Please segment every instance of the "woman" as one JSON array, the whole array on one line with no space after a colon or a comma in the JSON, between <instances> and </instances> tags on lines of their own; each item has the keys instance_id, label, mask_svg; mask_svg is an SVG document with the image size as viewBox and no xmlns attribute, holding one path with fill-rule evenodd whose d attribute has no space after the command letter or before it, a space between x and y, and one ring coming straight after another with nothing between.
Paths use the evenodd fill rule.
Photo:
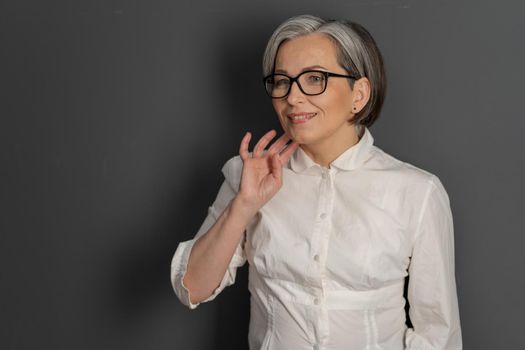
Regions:
<instances>
[{"instance_id":1,"label":"woman","mask_svg":"<svg viewBox=\"0 0 525 350\"><path fill-rule=\"evenodd\" d=\"M225 179L204 223L193 240L180 243L172 261L172 282L179 299L191 308L215 298L223 288L234 283L236 269L248 260L251 307L249 338L250 349L375 349L394 350L461 349L462 345L454 275L453 226L447 193L436 176L396 159L374 146L369 128L378 117L385 93L385 78L381 55L373 39L365 29L356 23L324 20L313 16L298 16L287 20L277 28L268 42L263 61L265 86L284 131L283 135L270 145L277 133L272 130L263 136L249 153L250 132L245 135L240 144L240 156L230 159L223 168ZM406 275L409 275L408 298L412 328L406 327L403 292Z\"/></svg>"}]
</instances>

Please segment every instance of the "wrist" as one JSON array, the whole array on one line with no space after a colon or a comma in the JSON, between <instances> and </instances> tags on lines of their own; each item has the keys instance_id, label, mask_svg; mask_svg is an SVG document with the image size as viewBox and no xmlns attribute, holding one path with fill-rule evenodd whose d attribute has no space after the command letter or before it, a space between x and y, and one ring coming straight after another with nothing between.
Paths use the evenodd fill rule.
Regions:
<instances>
[{"instance_id":1,"label":"wrist","mask_svg":"<svg viewBox=\"0 0 525 350\"><path fill-rule=\"evenodd\" d=\"M246 223L246 226L255 215L259 209L255 207L252 203L241 195L237 194L233 199L230 204L230 214L235 216Z\"/></svg>"}]
</instances>

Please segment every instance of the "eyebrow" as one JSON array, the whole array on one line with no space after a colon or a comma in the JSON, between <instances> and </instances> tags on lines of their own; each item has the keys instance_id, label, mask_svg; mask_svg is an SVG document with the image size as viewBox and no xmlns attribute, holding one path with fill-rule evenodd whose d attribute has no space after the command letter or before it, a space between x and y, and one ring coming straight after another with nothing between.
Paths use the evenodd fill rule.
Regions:
<instances>
[{"instance_id":1,"label":"eyebrow","mask_svg":"<svg viewBox=\"0 0 525 350\"><path fill-rule=\"evenodd\" d=\"M324 67L319 65L316 65L312 66L305 67L300 71L302 72L310 70L319 69L328 70ZM278 74L282 73L283 74L287 74L287 70L277 69L273 72Z\"/></svg>"}]
</instances>

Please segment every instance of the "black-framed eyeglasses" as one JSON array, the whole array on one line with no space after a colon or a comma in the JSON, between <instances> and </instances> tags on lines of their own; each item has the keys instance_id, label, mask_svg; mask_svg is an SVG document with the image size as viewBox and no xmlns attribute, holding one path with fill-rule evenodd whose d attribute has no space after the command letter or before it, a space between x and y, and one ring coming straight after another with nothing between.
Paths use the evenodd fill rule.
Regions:
<instances>
[{"instance_id":1,"label":"black-framed eyeglasses","mask_svg":"<svg viewBox=\"0 0 525 350\"><path fill-rule=\"evenodd\" d=\"M326 89L329 76L330 77L336 77L352 79L358 79L358 76L354 75L345 75L323 71L315 70L309 70L301 73L294 78L284 74L272 74L263 78L264 85L267 93L271 98L278 99L286 97L290 92L293 82L296 82L303 94L310 96L321 95Z\"/></svg>"}]
</instances>

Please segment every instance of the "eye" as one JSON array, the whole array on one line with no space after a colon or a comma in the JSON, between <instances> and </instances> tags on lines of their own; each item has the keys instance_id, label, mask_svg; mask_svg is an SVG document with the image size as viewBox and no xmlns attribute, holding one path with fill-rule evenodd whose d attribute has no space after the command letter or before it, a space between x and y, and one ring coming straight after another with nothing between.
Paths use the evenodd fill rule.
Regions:
<instances>
[{"instance_id":1,"label":"eye","mask_svg":"<svg viewBox=\"0 0 525 350\"><path fill-rule=\"evenodd\" d=\"M323 84L325 80L326 79L324 74L317 72L311 72L306 74L306 79L305 79L308 84L317 85Z\"/></svg>"},{"instance_id":2,"label":"eye","mask_svg":"<svg viewBox=\"0 0 525 350\"><path fill-rule=\"evenodd\" d=\"M277 88L281 88L286 87L288 86L290 82L288 78L282 77L275 77L273 81L273 85Z\"/></svg>"}]
</instances>

